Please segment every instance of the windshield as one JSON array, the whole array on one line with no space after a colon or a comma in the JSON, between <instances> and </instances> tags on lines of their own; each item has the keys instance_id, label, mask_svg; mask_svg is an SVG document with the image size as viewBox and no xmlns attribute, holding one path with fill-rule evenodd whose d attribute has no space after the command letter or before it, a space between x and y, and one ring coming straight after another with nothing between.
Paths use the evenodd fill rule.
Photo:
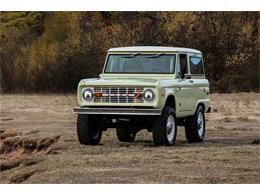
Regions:
<instances>
[{"instance_id":1,"label":"windshield","mask_svg":"<svg viewBox=\"0 0 260 195\"><path fill-rule=\"evenodd\" d=\"M108 57L107 63L105 69L105 73L127 73L134 74L132 73L147 74L170 74L174 73L175 68L176 56L175 54L145 54L136 53L132 54L110 54Z\"/></svg>"}]
</instances>

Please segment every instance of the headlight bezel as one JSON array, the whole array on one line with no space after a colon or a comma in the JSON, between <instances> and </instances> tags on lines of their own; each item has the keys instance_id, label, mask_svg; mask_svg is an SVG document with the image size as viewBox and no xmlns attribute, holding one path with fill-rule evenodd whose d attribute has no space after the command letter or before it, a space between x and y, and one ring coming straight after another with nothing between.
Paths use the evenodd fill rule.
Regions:
<instances>
[{"instance_id":1,"label":"headlight bezel","mask_svg":"<svg viewBox=\"0 0 260 195\"><path fill-rule=\"evenodd\" d=\"M86 88L82 90L82 96L85 101L92 101L94 97L94 90L91 88ZM84 94L87 93L89 94Z\"/></svg>"},{"instance_id":2,"label":"headlight bezel","mask_svg":"<svg viewBox=\"0 0 260 195\"><path fill-rule=\"evenodd\" d=\"M143 92L143 96L144 100L150 102L154 100L155 98L155 94L153 90L149 88L146 88Z\"/></svg>"}]
</instances>

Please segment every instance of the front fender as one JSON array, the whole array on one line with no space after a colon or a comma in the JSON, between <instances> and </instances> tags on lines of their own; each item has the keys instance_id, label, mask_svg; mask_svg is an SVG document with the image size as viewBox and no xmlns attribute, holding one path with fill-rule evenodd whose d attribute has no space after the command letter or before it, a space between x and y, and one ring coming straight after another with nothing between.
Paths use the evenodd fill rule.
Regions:
<instances>
[{"instance_id":1,"label":"front fender","mask_svg":"<svg viewBox=\"0 0 260 195\"><path fill-rule=\"evenodd\" d=\"M161 88L160 92L161 96L160 94L161 99L158 103L158 107L161 108L163 108L164 107L167 100L169 96L173 96L175 95L174 92L174 88Z\"/></svg>"}]
</instances>

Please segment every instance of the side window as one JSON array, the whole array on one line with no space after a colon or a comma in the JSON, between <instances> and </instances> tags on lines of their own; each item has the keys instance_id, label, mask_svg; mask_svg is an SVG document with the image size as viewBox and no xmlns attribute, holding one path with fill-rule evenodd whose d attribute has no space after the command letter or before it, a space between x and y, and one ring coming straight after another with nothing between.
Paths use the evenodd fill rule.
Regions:
<instances>
[{"instance_id":1,"label":"side window","mask_svg":"<svg viewBox=\"0 0 260 195\"><path fill-rule=\"evenodd\" d=\"M184 74L187 74L188 72L187 59L187 55L185 54L180 54L179 58L180 56L180 74L181 78L184 78Z\"/></svg>"},{"instance_id":2,"label":"side window","mask_svg":"<svg viewBox=\"0 0 260 195\"><path fill-rule=\"evenodd\" d=\"M201 57L195 57L191 56L190 59L190 68L191 74L204 74L202 59Z\"/></svg>"}]
</instances>

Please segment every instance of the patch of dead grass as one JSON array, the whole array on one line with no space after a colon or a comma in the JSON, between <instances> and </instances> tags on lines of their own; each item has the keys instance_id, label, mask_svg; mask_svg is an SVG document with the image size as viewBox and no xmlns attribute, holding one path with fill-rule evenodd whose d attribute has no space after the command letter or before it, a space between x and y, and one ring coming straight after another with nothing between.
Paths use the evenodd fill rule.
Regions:
<instances>
[{"instance_id":1,"label":"patch of dead grass","mask_svg":"<svg viewBox=\"0 0 260 195\"><path fill-rule=\"evenodd\" d=\"M31 135L20 133L22 132L17 132L9 130L2 130L0 134L0 159L8 159L12 158L13 159L17 157L21 157L21 155L30 155L45 154L49 153L52 149L52 145L57 142L60 137L61 136L45 137L41 137L40 135L36 136L35 135L29 136Z\"/></svg>"}]
</instances>

